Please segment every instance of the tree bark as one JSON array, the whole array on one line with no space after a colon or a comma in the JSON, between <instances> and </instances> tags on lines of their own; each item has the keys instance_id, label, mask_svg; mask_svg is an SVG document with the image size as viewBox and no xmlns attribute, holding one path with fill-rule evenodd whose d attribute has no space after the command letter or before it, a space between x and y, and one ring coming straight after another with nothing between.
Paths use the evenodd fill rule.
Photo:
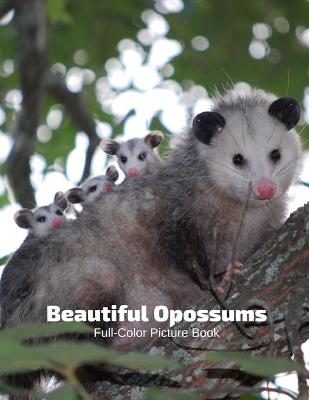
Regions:
<instances>
[{"instance_id":1,"label":"tree bark","mask_svg":"<svg viewBox=\"0 0 309 400\"><path fill-rule=\"evenodd\" d=\"M194 324L184 323L176 328L188 329L192 326L208 330L215 328L220 329L220 337L208 339L175 339L180 345L197 348L240 350L256 355L270 355L271 351L274 357L292 357L287 336L291 325L291 321L287 324L285 318L287 314L293 312L290 306L295 307L295 300L288 302L291 295L297 291L304 296L308 296L308 291L296 289L303 285L308 289L309 245L309 202L303 207L293 213L277 234L248 259L245 265L245 277L240 279L233 287L232 292L227 302L229 309L247 309L251 304L259 304L267 308L273 320L272 324L251 327L246 329L254 336L252 340L246 339L238 330L233 323L212 323ZM117 379L122 386L113 384L98 382L90 387L95 399L129 399L134 400L142 398L146 386L159 386L177 388L184 390L196 391L205 399L237 398L237 391L242 392L245 387L252 387L263 379L242 372L237 364L232 362L216 362L204 361L208 351L188 350L178 347L169 339L158 339L156 343L148 349L151 353L160 354L183 362L184 366L181 370L165 375L147 375L126 371L119 371L112 378ZM210 293L205 293L205 298L192 308L199 309L219 309L218 303ZM293 354L299 353L300 346L309 336L308 327L301 330L299 337L299 343L293 343ZM301 312L305 299L298 296L298 312L295 308L293 321L305 321Z\"/></svg>"},{"instance_id":2,"label":"tree bark","mask_svg":"<svg viewBox=\"0 0 309 400\"><path fill-rule=\"evenodd\" d=\"M86 106L82 93L74 93L69 90L62 78L50 73L47 82L47 87L50 94L63 104L66 110L67 114L71 117L73 122L75 122L76 126L80 129L87 135L89 142L86 154L85 163L80 183L90 176L91 162L94 154L100 141L96 132L96 124L92 115Z\"/></svg>"},{"instance_id":3,"label":"tree bark","mask_svg":"<svg viewBox=\"0 0 309 400\"><path fill-rule=\"evenodd\" d=\"M89 141L83 173L81 182L89 176L92 158L99 143L99 139L96 133L96 126L95 121L90 112L86 108L82 94L70 92L62 79L48 72L48 49L46 19L44 1L40 0L9 0L0 11L4 14L14 8L16 13L17 34L19 45L19 67L21 79L22 103L21 111L17 115L12 134L14 144L6 162L7 176L17 202L24 207L33 208L35 204L34 191L30 179L31 170L29 163L34 150L37 129L39 125L43 101L47 90L65 106L67 112L76 124L88 137Z\"/></svg>"},{"instance_id":4,"label":"tree bark","mask_svg":"<svg viewBox=\"0 0 309 400\"><path fill-rule=\"evenodd\" d=\"M36 133L40 119L40 114L45 93L45 82L47 67L47 37L45 17L45 9L43 0L17 1L15 5L17 33L19 45L19 66L21 78L22 107L16 119L12 134L14 142L13 146L6 163L8 179L18 203L25 207L33 208L35 204L34 192L30 180L31 169L29 164L30 158L33 153L36 137Z\"/></svg>"}]
</instances>

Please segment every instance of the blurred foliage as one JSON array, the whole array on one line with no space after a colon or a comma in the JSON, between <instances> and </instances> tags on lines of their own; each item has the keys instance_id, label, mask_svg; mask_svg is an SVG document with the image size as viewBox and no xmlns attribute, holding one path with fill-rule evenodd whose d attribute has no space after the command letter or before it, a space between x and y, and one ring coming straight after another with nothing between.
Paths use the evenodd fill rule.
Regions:
<instances>
[{"instance_id":1,"label":"blurred foliage","mask_svg":"<svg viewBox=\"0 0 309 400\"><path fill-rule=\"evenodd\" d=\"M9 257L7 256L3 257L0 257L0 265L5 265L8 261Z\"/></svg>"},{"instance_id":2,"label":"blurred foliage","mask_svg":"<svg viewBox=\"0 0 309 400\"><path fill-rule=\"evenodd\" d=\"M225 74L229 76L233 82L246 81L252 85L276 93L279 97L288 94L302 101L305 84L308 84L308 48L300 44L295 34L297 27L308 27L309 3L301 0L292 2L288 0L274 1L262 0L245 2L240 0L226 1L222 0L210 1L185 1L186 6L183 12L168 17L173 37L181 39L185 47L182 56L175 60L175 79L179 80L191 78L200 83L210 90L216 87L220 88L224 87L227 80ZM251 57L248 48L253 36L252 28L254 24L260 22L268 24L272 31L271 37L266 39L270 48L280 50L280 60L271 62L269 57L258 60ZM211 44L205 53L195 51L190 44L190 39L196 35L205 35ZM289 30L285 33L279 33L274 27L274 21L276 17L285 17L289 24Z\"/></svg>"},{"instance_id":3,"label":"blurred foliage","mask_svg":"<svg viewBox=\"0 0 309 400\"><path fill-rule=\"evenodd\" d=\"M146 400L198 400L201 398L193 394L185 393L180 391L164 390L156 388L151 388L147 390L146 395Z\"/></svg>"},{"instance_id":4,"label":"blurred foliage","mask_svg":"<svg viewBox=\"0 0 309 400\"><path fill-rule=\"evenodd\" d=\"M93 334L93 329L85 324L72 322L62 323L28 324L0 330L0 375L19 373L25 373L37 370L46 370L55 372L64 378L65 384L55 389L43 398L56 400L67 399L91 399L77 377L77 369L82 366L92 364L105 363L130 369L159 373L162 371L179 369L182 365L164 357L135 352L127 353L118 352L95 344L83 341L78 342L64 341L62 335L74 333L86 337ZM237 352L212 351L206 353L205 359L215 361L233 361L239 364L244 371L264 377L272 377L277 373L295 370L302 371L302 367L292 361L253 356ZM193 393L172 389L148 388L145 399L152 400L195 400L199 398ZM25 394L30 392L22 389L10 387L0 382L0 394ZM62 338L58 341L47 339L55 336ZM245 395L243 399L253 399L256 397Z\"/></svg>"},{"instance_id":5,"label":"blurred foliage","mask_svg":"<svg viewBox=\"0 0 309 400\"><path fill-rule=\"evenodd\" d=\"M46 343L46 338L56 335L62 335L70 333L82 335L90 335L94 332L89 326L79 323L52 323L54 324L28 325L5 329L0 332L0 374L25 373L31 371L43 369L56 372L68 382L43 398L50 399L86 399L90 398L77 378L76 373L77 368L85 364L108 363L117 366L133 369L139 369L150 372L175 369L181 367L178 363L160 356L155 356L139 353L121 353L87 342L77 342L62 341ZM10 393L21 394L26 392L0 383L0 394ZM30 339L39 339L45 338L44 342L28 345L24 343Z\"/></svg>"},{"instance_id":6,"label":"blurred foliage","mask_svg":"<svg viewBox=\"0 0 309 400\"><path fill-rule=\"evenodd\" d=\"M168 390L164 390L155 388L151 388L147 390L146 395L146 400L200 400L201 398L200 396L185 392ZM262 397L254 396L256 395L247 394L242 396L238 399L243 400L257 400L262 399Z\"/></svg>"},{"instance_id":7,"label":"blurred foliage","mask_svg":"<svg viewBox=\"0 0 309 400\"><path fill-rule=\"evenodd\" d=\"M231 82L243 81L280 95L288 94L302 101L305 87L308 82L308 47L300 41L296 34L308 25L308 2L301 0L294 2L289 0L273 1L264 0L245 2L241 0L226 1L222 0L186 0L181 11L162 14L170 27L166 37L178 40L182 46L182 53L171 61L175 71L171 78L185 84L191 81L203 86L211 93L217 86L219 90L231 85ZM137 41L137 33L146 26L141 16L144 9L154 9L162 0L99 1L93 0L47 0L47 11L49 42L49 60L50 66L61 63L67 70L75 66L74 55L80 49L86 50L87 58L81 68L87 68L95 73L96 78L91 84L84 84L83 89L86 99L86 103L96 119L108 122L113 126L113 136L121 133L124 122L102 109L95 92L96 79L106 75L105 62L111 57L119 57L117 45L122 38L130 38ZM6 113L6 119L1 128L6 132L11 132L15 112L5 100L6 93L10 90L19 88L18 57L14 17L9 24L0 27L0 69L1 75L0 102ZM44 156L49 167L57 159L61 158L64 166L67 155L74 146L74 141L77 128L69 117L65 117L59 127L54 129L51 140L46 143L38 143L36 151ZM255 23L265 23L270 30L268 37L261 41L270 53L261 59L254 59L249 52L249 46L254 37L252 28ZM193 38L200 35L205 36L209 42L209 48L204 51L198 51L192 47L191 42ZM283 33L275 28L277 17L284 18L289 28ZM55 102L54 98L49 98L45 101L42 124ZM3 73L3 66L6 60L13 60L15 68L12 74ZM167 130L160 119L155 116L151 128ZM0 198L1 205L7 203L7 196ZM151 47L140 44L147 54ZM303 136L309 138L309 131L305 128Z\"/></svg>"}]
</instances>

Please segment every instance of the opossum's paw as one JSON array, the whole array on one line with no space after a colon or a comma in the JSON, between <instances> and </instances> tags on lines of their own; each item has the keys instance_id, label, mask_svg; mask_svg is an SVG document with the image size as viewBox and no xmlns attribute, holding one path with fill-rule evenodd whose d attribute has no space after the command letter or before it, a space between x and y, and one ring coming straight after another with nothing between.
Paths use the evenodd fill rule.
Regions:
<instances>
[{"instance_id":1,"label":"opossum's paw","mask_svg":"<svg viewBox=\"0 0 309 400\"><path fill-rule=\"evenodd\" d=\"M227 266L226 272L225 272L221 281L217 287L217 290L220 295L225 295L230 286L234 279L238 276L243 276L244 274L243 269L242 271L243 266L240 262L236 261L235 261L231 263Z\"/></svg>"}]
</instances>

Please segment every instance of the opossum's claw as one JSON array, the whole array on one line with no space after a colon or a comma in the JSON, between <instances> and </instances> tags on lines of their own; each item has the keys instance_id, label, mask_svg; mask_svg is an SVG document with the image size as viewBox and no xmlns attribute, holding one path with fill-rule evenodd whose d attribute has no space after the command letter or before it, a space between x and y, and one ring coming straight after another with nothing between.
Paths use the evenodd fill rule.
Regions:
<instances>
[{"instance_id":1,"label":"opossum's claw","mask_svg":"<svg viewBox=\"0 0 309 400\"><path fill-rule=\"evenodd\" d=\"M224 296L229 289L234 277L239 276L243 276L244 274L243 269L242 271L243 266L240 262L236 261L235 261L231 263L227 266L226 272L225 272L221 281L217 287L217 290L220 295Z\"/></svg>"}]
</instances>

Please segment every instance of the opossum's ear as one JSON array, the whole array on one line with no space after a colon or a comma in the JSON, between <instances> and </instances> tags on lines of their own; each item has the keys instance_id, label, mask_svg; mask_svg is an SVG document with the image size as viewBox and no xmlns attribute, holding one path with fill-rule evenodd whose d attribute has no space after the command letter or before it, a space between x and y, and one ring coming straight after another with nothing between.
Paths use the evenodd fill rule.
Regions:
<instances>
[{"instance_id":1,"label":"opossum's ear","mask_svg":"<svg viewBox=\"0 0 309 400\"><path fill-rule=\"evenodd\" d=\"M28 229L32 227L33 221L34 215L33 217L33 212L29 209L21 209L14 214L14 219L17 225L22 228Z\"/></svg>"},{"instance_id":2,"label":"opossum's ear","mask_svg":"<svg viewBox=\"0 0 309 400\"><path fill-rule=\"evenodd\" d=\"M117 181L118 177L119 177L119 173L115 166L112 165L108 167L105 174L108 178L109 180L113 182Z\"/></svg>"},{"instance_id":3,"label":"opossum's ear","mask_svg":"<svg viewBox=\"0 0 309 400\"><path fill-rule=\"evenodd\" d=\"M160 131L156 130L151 132L145 137L145 139L144 140L146 144L150 146L152 148L154 148L160 145L160 144L164 138L164 134Z\"/></svg>"},{"instance_id":4,"label":"opossum's ear","mask_svg":"<svg viewBox=\"0 0 309 400\"><path fill-rule=\"evenodd\" d=\"M120 147L120 145L117 141L109 139L102 139L101 143L100 141L100 146L103 151L109 155L116 155Z\"/></svg>"},{"instance_id":5,"label":"opossum's ear","mask_svg":"<svg viewBox=\"0 0 309 400\"><path fill-rule=\"evenodd\" d=\"M69 190L65 193L65 197L70 203L75 204L81 203L81 202L85 200L85 195L81 188L76 187Z\"/></svg>"},{"instance_id":6,"label":"opossum's ear","mask_svg":"<svg viewBox=\"0 0 309 400\"><path fill-rule=\"evenodd\" d=\"M301 110L299 104L294 98L290 97L281 97L273 102L268 109L268 113L272 116L276 118L284 124L288 130L292 129L298 122L300 118L301 114Z\"/></svg>"},{"instance_id":7,"label":"opossum's ear","mask_svg":"<svg viewBox=\"0 0 309 400\"><path fill-rule=\"evenodd\" d=\"M54 199L54 204L60 208L60 209L64 211L68 206L68 202L66 198L65 197L64 193L61 191L59 191L55 194Z\"/></svg>"},{"instance_id":8,"label":"opossum's ear","mask_svg":"<svg viewBox=\"0 0 309 400\"><path fill-rule=\"evenodd\" d=\"M215 112L202 112L195 117L193 121L193 132L197 139L201 142L205 144L209 144L212 137L216 134L222 131L222 130L225 125L225 119L219 113Z\"/></svg>"}]
</instances>

